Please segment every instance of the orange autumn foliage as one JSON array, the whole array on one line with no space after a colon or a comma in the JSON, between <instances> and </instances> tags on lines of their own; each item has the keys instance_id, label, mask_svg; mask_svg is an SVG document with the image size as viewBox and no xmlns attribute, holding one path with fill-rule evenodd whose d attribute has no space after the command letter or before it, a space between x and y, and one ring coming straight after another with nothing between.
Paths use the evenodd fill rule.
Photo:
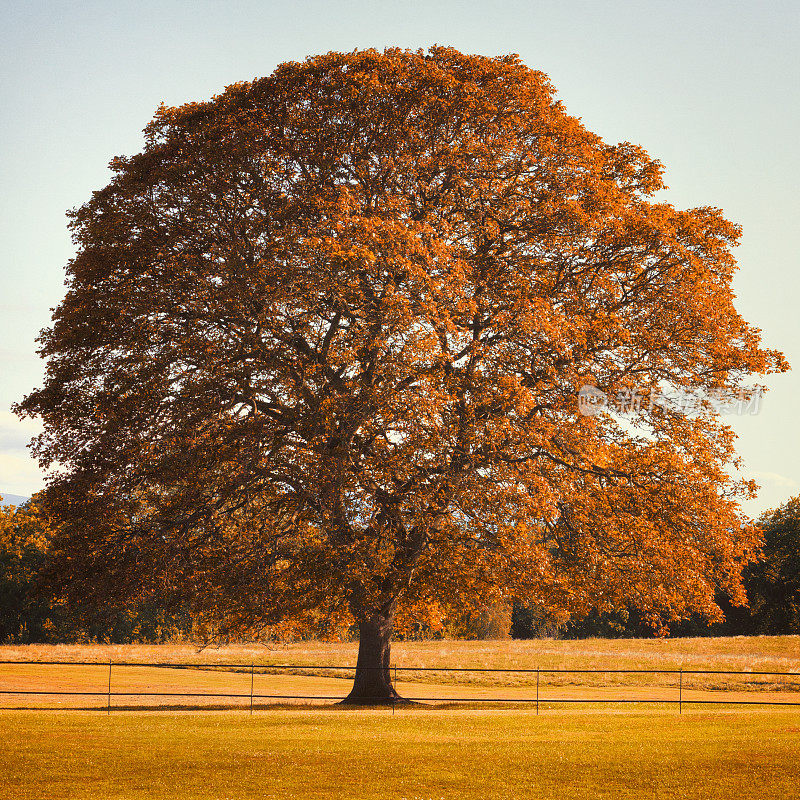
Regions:
<instances>
[{"instance_id":1,"label":"orange autumn foliage","mask_svg":"<svg viewBox=\"0 0 800 800\"><path fill-rule=\"evenodd\" d=\"M380 619L385 627L440 620L446 610L514 599L569 614L635 605L656 625L695 612L716 616L715 587L743 600L739 573L760 544L737 504L751 487L728 476L734 454L731 431L708 405L691 414L647 403L630 414L579 415L576 391L589 381L612 397L623 391L738 392L751 375L786 369L782 354L761 348L758 332L736 313L731 286L738 229L714 207L680 210L651 198L662 186L662 166L633 144L608 145L563 110L547 78L511 56L488 59L437 46L427 52L398 50L334 53L282 65L270 77L232 86L210 101L157 110L141 154L113 159L114 179L71 216L78 253L68 267L68 292L41 341L47 379L17 409L45 421L35 452L53 471L46 497L57 522L54 576L73 597L101 602L156 592L241 628L303 620Z\"/></svg>"}]
</instances>

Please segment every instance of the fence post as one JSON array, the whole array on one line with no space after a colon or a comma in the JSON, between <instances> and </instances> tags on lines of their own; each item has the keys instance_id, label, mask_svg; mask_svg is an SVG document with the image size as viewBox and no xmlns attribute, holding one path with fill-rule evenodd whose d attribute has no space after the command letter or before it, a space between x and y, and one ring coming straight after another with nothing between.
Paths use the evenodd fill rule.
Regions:
<instances>
[{"instance_id":1,"label":"fence post","mask_svg":"<svg viewBox=\"0 0 800 800\"><path fill-rule=\"evenodd\" d=\"M109 660L108 673L108 685L107 692L108 690L107 699L107 715L110 715L111 701L111 678L112 662L113 661Z\"/></svg>"},{"instance_id":2,"label":"fence post","mask_svg":"<svg viewBox=\"0 0 800 800\"><path fill-rule=\"evenodd\" d=\"M539 715L539 687L540 669L541 668L537 667L537 671L536 694L536 714Z\"/></svg>"},{"instance_id":3,"label":"fence post","mask_svg":"<svg viewBox=\"0 0 800 800\"><path fill-rule=\"evenodd\" d=\"M250 698L250 714L253 715L253 697L254 675L254 663L251 663L251 675Z\"/></svg>"},{"instance_id":4,"label":"fence post","mask_svg":"<svg viewBox=\"0 0 800 800\"><path fill-rule=\"evenodd\" d=\"M679 714L682 714L682 667L679 674Z\"/></svg>"}]
</instances>

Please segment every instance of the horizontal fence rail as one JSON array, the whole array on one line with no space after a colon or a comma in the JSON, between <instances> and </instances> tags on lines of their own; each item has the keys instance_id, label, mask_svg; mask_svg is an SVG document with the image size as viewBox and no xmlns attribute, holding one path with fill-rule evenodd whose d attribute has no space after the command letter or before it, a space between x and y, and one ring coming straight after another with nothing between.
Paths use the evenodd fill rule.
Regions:
<instances>
[{"instance_id":1,"label":"horizontal fence rail","mask_svg":"<svg viewBox=\"0 0 800 800\"><path fill-rule=\"evenodd\" d=\"M462 703L535 705L537 715L540 708L565 704L673 704L681 714L684 705L783 706L800 706L800 672L758 670L684 669L562 668L442 667L399 665L391 668L396 684L399 673L437 673L518 674L536 678L535 683L518 685L511 688L531 690L531 697L404 695L402 700L446 705ZM350 665L294 664L242 664L199 662L168 663L164 662L37 661L0 660L0 696L63 697L94 697L107 699L103 709L110 713L113 698L212 698L244 701L252 714L258 701L342 701L343 694L292 694L255 692L253 680L294 670L304 677L320 677L309 672L354 673L357 667ZM556 675L655 675L677 677L677 684L657 688L674 691L673 697L540 697L541 677ZM249 691L187 691L179 688L174 691L125 690L113 687L113 669L118 671L133 668L144 668L160 670L199 670L205 673L221 673L249 678ZM5 685L3 667L46 668L47 667L91 667L104 670L105 681L100 688L89 690L45 688L27 689ZM701 689L685 686L685 679L694 676L738 676L746 679L772 677L785 680L781 688L765 690L717 688ZM718 699L686 697L684 691L703 691L724 694L791 694L795 699L736 699L729 697ZM580 688L598 690L643 689L654 688L643 684L604 684L583 684ZM464 684L439 684L443 689L466 688ZM175 710L177 706L161 705L158 709ZM786 687L785 679L798 679L797 684L793 681ZM564 688L557 684L545 688ZM40 710L47 710L48 706L36 706ZM58 705L57 710L71 710ZM510 688L494 685L498 690ZM125 706L126 711L137 706Z\"/></svg>"}]
</instances>

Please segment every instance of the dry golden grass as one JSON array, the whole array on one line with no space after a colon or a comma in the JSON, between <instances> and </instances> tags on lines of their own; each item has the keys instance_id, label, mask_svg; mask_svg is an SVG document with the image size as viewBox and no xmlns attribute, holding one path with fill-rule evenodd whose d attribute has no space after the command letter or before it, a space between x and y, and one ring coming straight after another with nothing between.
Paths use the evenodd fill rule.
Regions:
<instances>
[{"instance_id":1,"label":"dry golden grass","mask_svg":"<svg viewBox=\"0 0 800 800\"><path fill-rule=\"evenodd\" d=\"M105 708L110 701L114 708L247 708L250 704L251 673L224 670L159 668L114 666L111 671L111 698L107 695L109 670L107 665L87 666L50 666L42 664L0 666L0 708ZM256 708L271 704L299 703L307 705L319 702L331 703L345 696L350 689L350 679L277 673L255 673L253 677L254 704ZM555 684L542 679L538 693L543 709L559 701L608 701L677 703L679 696L677 684L613 684L602 686L591 683ZM535 702L537 695L536 685L494 686L435 682L436 672L434 678L424 682L397 681L397 688L404 697L440 703L469 700L486 705L506 700ZM800 690L718 691L686 687L681 694L687 706L691 701L760 702L800 702Z\"/></svg>"},{"instance_id":2,"label":"dry golden grass","mask_svg":"<svg viewBox=\"0 0 800 800\"><path fill-rule=\"evenodd\" d=\"M390 712L385 710L274 710L255 713L150 714L138 712L117 714L17 712L0 713L0 796L23 800L117 800L178 797L184 800L247 800L254 798L307 798L311 800L508 800L519 798L530 800L785 800L797 796L797 758L800 751L800 712L782 710L677 714L670 712L626 710L618 712L557 711L538 716L522 711L424 710Z\"/></svg>"},{"instance_id":3,"label":"dry golden grass","mask_svg":"<svg viewBox=\"0 0 800 800\"><path fill-rule=\"evenodd\" d=\"M0 665L0 690L87 691L74 696L3 694L0 719L0 795L22 800L65 800L181 797L190 800L304 797L343 800L530 798L534 800L598 800L676 798L691 800L782 800L795 796L800 745L800 707L687 705L679 717L674 676L541 676L539 716L531 707L510 708L489 702L498 698L535 699L535 685L501 674L421 672L400 679L399 690L407 696L436 698L436 708L422 705L388 711L313 705L304 695L344 696L350 680L317 669L322 664L348 665L355 660L356 645L307 642L272 648L239 646L198 651L189 645L0 647L0 659L27 662ZM700 639L667 641L401 642L394 647L400 665L516 667L800 670L800 637L762 637L754 639ZM765 685L731 678L729 700L800 700L799 687L787 685L778 694ZM683 700L723 698L707 687L686 687ZM112 665L112 714L106 715L109 658ZM195 697L141 694L146 691L202 693ZM453 707L448 701L469 696L483 702ZM274 669L281 662L307 665L290 673ZM252 664L255 714L248 714ZM588 700L590 705L551 702L553 698ZM94 663L51 666L39 662L50 660ZM602 699L627 699L626 705L594 704ZM258 697L269 694L296 696L294 701ZM133 661L159 663L159 667L124 666ZM57 710L76 706L94 710L87 713ZM187 662L203 662L204 668L179 668ZM195 713L162 713L165 708L191 710Z\"/></svg>"},{"instance_id":4,"label":"dry golden grass","mask_svg":"<svg viewBox=\"0 0 800 800\"><path fill-rule=\"evenodd\" d=\"M500 668L598 668L707 669L800 671L800 636L725 637L656 639L514 640L492 641L438 640L394 642L392 648L393 660L399 666ZM104 662L113 661L191 662L249 664L353 665L357 651L357 642L302 641L293 643L263 645L253 644L200 648L187 643L159 645L0 645L0 660L44 661L57 660Z\"/></svg>"},{"instance_id":5,"label":"dry golden grass","mask_svg":"<svg viewBox=\"0 0 800 800\"><path fill-rule=\"evenodd\" d=\"M353 665L356 654L356 643L302 642L277 646L241 645L199 650L191 645L41 645L0 647L0 660L24 661L28 664L0 664L0 690L72 691L90 693L74 697L4 694L0 705L7 707L39 705L95 707L107 703L108 661L112 660L113 705L249 705L251 664L256 666L253 684L256 704L269 700L258 695L275 695L343 697L347 692L353 671L320 667ZM398 642L392 649L397 666L427 667L429 671L397 669L397 685L404 697L447 699L471 697L489 702L499 698L536 699L537 673L437 671L441 667L508 669L573 669L734 670L752 673L771 671L800 672L800 636L656 640L508 641L452 641ZM542 672L538 677L540 699L608 699L676 701L680 679L677 674L623 674L611 672L580 674ZM683 700L744 700L800 701L800 676L722 675L712 673L683 675ZM203 668L124 667L122 662L145 662L157 664L203 664ZM97 666L47 666L38 661L96 662ZM148 698L140 693L151 691L165 693L164 697ZM280 664L302 665L290 671L275 668ZM209 696L233 693L242 697L226 698ZM200 697L179 697L179 693L199 693Z\"/></svg>"}]
</instances>

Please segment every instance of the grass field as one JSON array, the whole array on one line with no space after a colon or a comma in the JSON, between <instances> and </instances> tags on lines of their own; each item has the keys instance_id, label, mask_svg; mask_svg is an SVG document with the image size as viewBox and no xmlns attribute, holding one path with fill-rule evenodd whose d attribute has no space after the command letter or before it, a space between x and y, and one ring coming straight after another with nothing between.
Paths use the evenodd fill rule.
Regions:
<instances>
[{"instance_id":1,"label":"grass field","mask_svg":"<svg viewBox=\"0 0 800 800\"><path fill-rule=\"evenodd\" d=\"M65 699L50 695L2 695L0 717L0 798L307 798L403 798L410 800L487 798L659 798L758 800L800 797L800 707L688 705L677 715L674 676L554 675L541 684L541 709L477 703L454 706L446 701L459 697L535 697L529 676L498 673L399 672L402 695L438 697L440 703L387 710L360 710L256 698L254 714L249 715L250 668L255 664L254 694L323 694L341 698L350 686L348 672L319 670L319 665L349 665L355 661L355 645L308 642L276 647L239 646L198 651L190 646L1 646L0 659L27 662L0 665L0 688L99 692ZM392 650L397 664L426 667L723 669L800 672L800 636L725 639L537 641L525 642L399 642ZM688 679L683 698L800 699L799 680L715 675ZM146 697L139 691L239 692L240 698ZM126 667L119 662L204 663L206 668ZM105 715L109 659L113 661L113 713ZM608 697L664 702L611 705L593 702ZM592 700L588 706L547 702L552 696ZM92 661L89 665L46 666L39 661ZM306 665L287 674L273 667L288 663ZM172 704L183 711L170 713L153 709ZM94 709L87 711L58 711L58 705Z\"/></svg>"},{"instance_id":2,"label":"grass field","mask_svg":"<svg viewBox=\"0 0 800 800\"><path fill-rule=\"evenodd\" d=\"M458 666L522 668L661 668L755 670L771 669L800 672L800 636L736 637L655 639L617 639L466 641L461 640L393 642L392 661L400 666ZM28 661L63 660L105 662L109 660L167 662L194 661L251 664L354 664L358 645L353 642L321 642L313 641L274 645L238 645L200 650L190 644L164 645L0 645L0 660L15 659Z\"/></svg>"},{"instance_id":3,"label":"grass field","mask_svg":"<svg viewBox=\"0 0 800 800\"><path fill-rule=\"evenodd\" d=\"M243 645L199 651L188 645L145 646L135 645L0 646L0 660L25 661L21 664L0 664L0 690L70 691L91 693L70 698L53 695L1 695L0 706L94 707L107 704L108 660L113 660L112 686L114 706L201 705L249 705L250 671L254 664L253 690L258 704L269 699L258 695L281 695L342 697L347 693L353 671L321 668L355 663L356 643L304 642L270 648ZM421 698L535 699L537 673L430 671L445 667L511 669L588 669L741 670L747 674L685 674L682 679L684 700L800 701L800 677L753 674L772 671L800 673L800 636L656 640L508 641L453 641L399 642L392 647L399 691L405 696ZM610 671L597 674L542 673L538 678L540 699L609 699L677 701L679 678L677 674L623 674ZM123 666L126 661L171 665L202 662L203 669L173 669ZM40 663L48 660L97 662L97 666L50 666ZM202 697L180 698L177 693L240 694L240 698ZM145 697L146 691L175 692L174 697ZM289 671L274 668L279 664L302 665ZM401 669L408 666L429 668L425 671Z\"/></svg>"},{"instance_id":4,"label":"grass field","mask_svg":"<svg viewBox=\"0 0 800 800\"><path fill-rule=\"evenodd\" d=\"M682 717L658 711L613 713L555 712L540 716L514 711L442 710L366 711L318 710L271 710L250 715L227 712L186 714L122 713L108 717L94 712L3 712L0 716L0 795L17 800L75 798L285 798L432 799L547 798L551 800L669 798L708 800L785 800L798 796L797 764L800 753L800 713L794 711L693 713Z\"/></svg>"}]
</instances>

